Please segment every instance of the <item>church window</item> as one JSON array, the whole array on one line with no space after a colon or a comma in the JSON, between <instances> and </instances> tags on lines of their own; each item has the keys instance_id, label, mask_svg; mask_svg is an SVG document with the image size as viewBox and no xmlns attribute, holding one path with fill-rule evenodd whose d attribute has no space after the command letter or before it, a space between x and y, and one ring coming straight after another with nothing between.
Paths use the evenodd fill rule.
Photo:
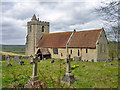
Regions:
<instances>
[{"instance_id":1,"label":"church window","mask_svg":"<svg viewBox=\"0 0 120 90\"><path fill-rule=\"evenodd\" d=\"M30 24L30 33L32 31L31 26Z\"/></svg>"},{"instance_id":2,"label":"church window","mask_svg":"<svg viewBox=\"0 0 120 90\"><path fill-rule=\"evenodd\" d=\"M80 53L78 49L78 56L80 56Z\"/></svg>"},{"instance_id":3,"label":"church window","mask_svg":"<svg viewBox=\"0 0 120 90\"><path fill-rule=\"evenodd\" d=\"M62 52L61 54L61 58L63 56Z\"/></svg>"},{"instance_id":4,"label":"church window","mask_svg":"<svg viewBox=\"0 0 120 90\"><path fill-rule=\"evenodd\" d=\"M71 49L71 53L72 55L72 51Z\"/></svg>"},{"instance_id":5,"label":"church window","mask_svg":"<svg viewBox=\"0 0 120 90\"><path fill-rule=\"evenodd\" d=\"M42 26L42 32L44 32L44 26Z\"/></svg>"},{"instance_id":6,"label":"church window","mask_svg":"<svg viewBox=\"0 0 120 90\"><path fill-rule=\"evenodd\" d=\"M88 53L88 49L86 49L86 53Z\"/></svg>"},{"instance_id":7,"label":"church window","mask_svg":"<svg viewBox=\"0 0 120 90\"><path fill-rule=\"evenodd\" d=\"M58 48L53 48L53 52L54 54L58 54Z\"/></svg>"}]
</instances>

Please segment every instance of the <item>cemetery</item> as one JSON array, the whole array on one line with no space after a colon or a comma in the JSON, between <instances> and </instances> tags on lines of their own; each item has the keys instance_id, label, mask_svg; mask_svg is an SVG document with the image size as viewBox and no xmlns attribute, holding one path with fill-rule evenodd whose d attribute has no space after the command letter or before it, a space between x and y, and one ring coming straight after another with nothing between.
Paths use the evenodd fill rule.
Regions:
<instances>
[{"instance_id":1,"label":"cemetery","mask_svg":"<svg viewBox=\"0 0 120 90\"><path fill-rule=\"evenodd\" d=\"M41 59L37 57L33 57L33 59L31 59L32 55L30 58L26 59L20 58L17 56L13 57L15 58L10 58L3 61L0 61L1 64L2 62L2 88L117 88L118 86L118 67L119 63L117 61L107 62L91 62L74 60L70 61L68 59L66 63L65 60L56 59L52 59L40 60ZM69 83L65 83L66 79L66 77ZM11 64L12 66L7 67L8 64ZM21 61L25 63L22 65L21 66ZM72 83L70 82L69 81L69 80L73 81ZM68 57L69 59L69 56ZM32 62L34 63L31 63Z\"/></svg>"}]
</instances>

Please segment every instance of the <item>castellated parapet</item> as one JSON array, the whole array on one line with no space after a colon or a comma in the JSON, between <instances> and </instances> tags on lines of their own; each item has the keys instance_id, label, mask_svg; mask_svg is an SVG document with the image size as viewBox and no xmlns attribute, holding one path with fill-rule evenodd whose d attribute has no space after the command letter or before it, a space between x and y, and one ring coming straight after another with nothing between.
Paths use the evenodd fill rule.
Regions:
<instances>
[{"instance_id":1,"label":"castellated parapet","mask_svg":"<svg viewBox=\"0 0 120 90\"><path fill-rule=\"evenodd\" d=\"M49 33L49 22L44 21L40 21L37 19L36 18L35 14L34 14L31 20L32 21L27 22L27 29L26 44L26 53L25 51L26 55L31 56L29 55L33 55L34 57L36 48L36 43L39 41L43 34Z\"/></svg>"}]
</instances>

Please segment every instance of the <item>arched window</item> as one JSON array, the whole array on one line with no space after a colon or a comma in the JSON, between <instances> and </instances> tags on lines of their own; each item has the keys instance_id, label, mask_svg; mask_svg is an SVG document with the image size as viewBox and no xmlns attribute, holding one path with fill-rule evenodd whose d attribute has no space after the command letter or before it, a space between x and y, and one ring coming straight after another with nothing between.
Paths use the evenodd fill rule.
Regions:
<instances>
[{"instance_id":1,"label":"arched window","mask_svg":"<svg viewBox=\"0 0 120 90\"><path fill-rule=\"evenodd\" d=\"M61 58L63 56L62 52L61 54Z\"/></svg>"},{"instance_id":2,"label":"arched window","mask_svg":"<svg viewBox=\"0 0 120 90\"><path fill-rule=\"evenodd\" d=\"M44 26L42 26L42 32L44 32Z\"/></svg>"},{"instance_id":3,"label":"arched window","mask_svg":"<svg viewBox=\"0 0 120 90\"><path fill-rule=\"evenodd\" d=\"M86 53L88 53L88 49L86 49Z\"/></svg>"},{"instance_id":4,"label":"arched window","mask_svg":"<svg viewBox=\"0 0 120 90\"><path fill-rule=\"evenodd\" d=\"M80 56L80 53L78 49L78 56Z\"/></svg>"},{"instance_id":5,"label":"arched window","mask_svg":"<svg viewBox=\"0 0 120 90\"><path fill-rule=\"evenodd\" d=\"M71 49L71 53L72 55L72 51Z\"/></svg>"}]
</instances>

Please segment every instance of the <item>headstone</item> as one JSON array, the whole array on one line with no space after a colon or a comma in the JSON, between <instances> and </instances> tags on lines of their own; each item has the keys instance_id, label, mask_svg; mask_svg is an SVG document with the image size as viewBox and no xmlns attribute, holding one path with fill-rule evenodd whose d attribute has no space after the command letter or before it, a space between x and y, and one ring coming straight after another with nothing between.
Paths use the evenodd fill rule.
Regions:
<instances>
[{"instance_id":1,"label":"headstone","mask_svg":"<svg viewBox=\"0 0 120 90\"><path fill-rule=\"evenodd\" d=\"M73 57L73 60L78 61L82 59L79 57Z\"/></svg>"},{"instance_id":2,"label":"headstone","mask_svg":"<svg viewBox=\"0 0 120 90\"><path fill-rule=\"evenodd\" d=\"M111 65L118 66L120 65L110 63L106 64L104 64L104 66L109 65L113 66Z\"/></svg>"},{"instance_id":3,"label":"headstone","mask_svg":"<svg viewBox=\"0 0 120 90\"><path fill-rule=\"evenodd\" d=\"M79 60L82 62L83 62L83 60Z\"/></svg>"},{"instance_id":4,"label":"headstone","mask_svg":"<svg viewBox=\"0 0 120 90\"><path fill-rule=\"evenodd\" d=\"M2 55L2 61L5 60L5 55Z\"/></svg>"},{"instance_id":5,"label":"headstone","mask_svg":"<svg viewBox=\"0 0 120 90\"><path fill-rule=\"evenodd\" d=\"M9 64L10 64L10 60L9 55L7 59L8 63Z\"/></svg>"},{"instance_id":6,"label":"headstone","mask_svg":"<svg viewBox=\"0 0 120 90\"><path fill-rule=\"evenodd\" d=\"M15 60L14 61L15 63L19 63L19 57L17 56L15 56Z\"/></svg>"},{"instance_id":7,"label":"headstone","mask_svg":"<svg viewBox=\"0 0 120 90\"><path fill-rule=\"evenodd\" d=\"M31 85L36 87L40 84L35 82L39 81L38 80L37 71L37 65L38 61L41 61L38 59L38 55L34 55L36 56L33 58L33 73L29 81L28 80L28 84L25 85L25 88L31 88Z\"/></svg>"},{"instance_id":8,"label":"headstone","mask_svg":"<svg viewBox=\"0 0 120 90\"><path fill-rule=\"evenodd\" d=\"M54 60L52 60L51 63L54 63Z\"/></svg>"},{"instance_id":9,"label":"headstone","mask_svg":"<svg viewBox=\"0 0 120 90\"><path fill-rule=\"evenodd\" d=\"M70 59L70 55L67 55L66 61L67 61L66 73L64 75L61 81L62 83L66 83L68 85L72 84L76 81L77 81L74 76L71 72L70 70L71 68Z\"/></svg>"},{"instance_id":10,"label":"headstone","mask_svg":"<svg viewBox=\"0 0 120 90\"><path fill-rule=\"evenodd\" d=\"M10 62L10 56L8 56L7 59L8 62L7 67L9 66L13 66L12 65Z\"/></svg>"},{"instance_id":11,"label":"headstone","mask_svg":"<svg viewBox=\"0 0 120 90\"><path fill-rule=\"evenodd\" d=\"M63 59L60 59L60 61L63 61Z\"/></svg>"},{"instance_id":12,"label":"headstone","mask_svg":"<svg viewBox=\"0 0 120 90\"><path fill-rule=\"evenodd\" d=\"M93 62L94 62L94 59L90 60Z\"/></svg>"},{"instance_id":13,"label":"headstone","mask_svg":"<svg viewBox=\"0 0 120 90\"><path fill-rule=\"evenodd\" d=\"M21 59L20 65L24 65L24 63Z\"/></svg>"},{"instance_id":14,"label":"headstone","mask_svg":"<svg viewBox=\"0 0 120 90\"><path fill-rule=\"evenodd\" d=\"M62 63L65 64L65 62Z\"/></svg>"}]
</instances>

